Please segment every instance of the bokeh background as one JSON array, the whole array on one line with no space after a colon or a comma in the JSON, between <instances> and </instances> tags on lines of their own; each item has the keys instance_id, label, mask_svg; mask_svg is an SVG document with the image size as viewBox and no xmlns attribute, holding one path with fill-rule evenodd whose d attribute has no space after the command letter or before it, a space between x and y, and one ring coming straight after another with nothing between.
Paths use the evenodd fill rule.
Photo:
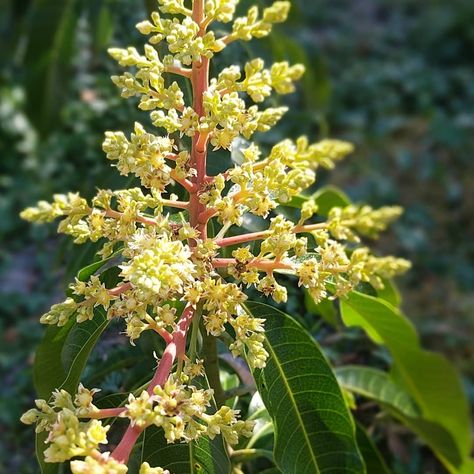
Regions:
<instances>
[{"instance_id":1,"label":"bokeh background","mask_svg":"<svg viewBox=\"0 0 474 474\"><path fill-rule=\"evenodd\" d=\"M214 66L218 69L229 63L242 63L254 56L305 63L308 71L297 94L280 100L290 106L289 114L274 131L260 138L268 145L284 137L306 134L313 139L329 136L352 140L358 151L332 173L320 175L320 183L340 185L354 200L379 205L402 203L407 212L378 245L379 252L388 252L411 259L415 267L400 283L405 311L418 327L425 346L445 353L462 372L467 394L474 400L474 93L474 1L465 0L295 0L289 23L276 29L271 39L230 47ZM146 122L146 114L137 111L132 101L122 100L109 78L117 69L105 52L108 46L142 45L144 40L133 27L155 6L154 0L0 0L0 463L0 472L36 473L32 432L17 421L34 397L31 372L35 348L43 332L37 321L40 314L61 298L67 283L93 253L93 247L77 247L56 235L54 226L34 227L19 221L18 211L38 200L71 189L89 197L97 186L116 188L124 184L109 166L100 149L105 129L130 130L135 119ZM383 449L396 473L444 472L425 449L407 439L403 431L387 424ZM321 325L316 333L334 362L350 361L375 348L357 334L346 333L349 342ZM290 298L287 309L305 318L315 318L297 297ZM120 374L114 373L102 380L106 390L120 384Z\"/></svg>"}]
</instances>

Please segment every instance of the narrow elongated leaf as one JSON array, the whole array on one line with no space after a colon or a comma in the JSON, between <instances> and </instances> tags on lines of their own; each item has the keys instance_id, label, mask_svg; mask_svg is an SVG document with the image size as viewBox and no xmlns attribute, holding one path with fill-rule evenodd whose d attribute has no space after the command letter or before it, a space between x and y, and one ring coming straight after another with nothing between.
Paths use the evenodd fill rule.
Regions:
<instances>
[{"instance_id":1,"label":"narrow elongated leaf","mask_svg":"<svg viewBox=\"0 0 474 474\"><path fill-rule=\"evenodd\" d=\"M345 366L336 369L335 373L338 380L341 385L348 390L385 404L389 405L407 415L415 417L421 414L419 409L407 390L392 380L388 374L379 370L367 367L359 366Z\"/></svg>"},{"instance_id":2,"label":"narrow elongated leaf","mask_svg":"<svg viewBox=\"0 0 474 474\"><path fill-rule=\"evenodd\" d=\"M455 370L443 356L422 349L414 327L398 310L384 300L353 291L346 300L341 301L341 310L344 323L349 326L358 326L365 330L376 343L384 344L392 354L397 374L400 381L421 409L424 420L438 425L450 434L459 451L462 462L468 462L470 446L469 408L458 376ZM461 466L455 465L456 470ZM453 469L452 465L448 468Z\"/></svg>"},{"instance_id":3,"label":"narrow elongated leaf","mask_svg":"<svg viewBox=\"0 0 474 474\"><path fill-rule=\"evenodd\" d=\"M90 13L89 13L93 37L93 47L95 55L97 56L109 46L109 42L114 30L114 20L112 15L113 9L113 4L107 4L104 2L99 1L89 2Z\"/></svg>"},{"instance_id":4,"label":"narrow elongated leaf","mask_svg":"<svg viewBox=\"0 0 474 474\"><path fill-rule=\"evenodd\" d=\"M39 397L48 400L55 389L64 389L73 395L76 391L80 378L90 354L96 343L108 324L107 318L104 310L97 308L94 312L94 319L79 324L75 322L74 317L63 327L49 326L46 330L42 341L37 349L33 371L34 386ZM36 453L42 474L56 474L62 472L59 464L45 463L43 453L45 448L44 444L46 437L46 433L38 433L36 441ZM79 271L78 276L82 280L88 279L99 267L92 265ZM106 271L102 276L103 280L112 285L116 283L116 272L113 268ZM106 260L101 262L101 266L108 262Z\"/></svg>"},{"instance_id":5,"label":"narrow elongated leaf","mask_svg":"<svg viewBox=\"0 0 474 474\"><path fill-rule=\"evenodd\" d=\"M365 462L367 474L390 474L390 471L385 462L381 454L362 425L357 422L356 429L357 442Z\"/></svg>"},{"instance_id":6,"label":"narrow elongated leaf","mask_svg":"<svg viewBox=\"0 0 474 474\"><path fill-rule=\"evenodd\" d=\"M334 207L347 207L351 202L348 196L339 189L333 186L326 186L317 191L314 195L310 196L304 195L299 195L292 198L289 202L284 204L284 206L295 208L301 208L304 202L308 201L310 199L314 199L318 206L318 214L325 217L329 214L330 209Z\"/></svg>"},{"instance_id":7,"label":"narrow elongated leaf","mask_svg":"<svg viewBox=\"0 0 474 474\"><path fill-rule=\"evenodd\" d=\"M28 41L25 56L26 73L27 111L32 121L39 131L44 134L48 133L55 117L57 116L64 93L64 86L71 62L74 45L75 32L78 16L75 8L78 0L34 0L32 3L31 20L27 27Z\"/></svg>"},{"instance_id":8,"label":"narrow elongated leaf","mask_svg":"<svg viewBox=\"0 0 474 474\"><path fill-rule=\"evenodd\" d=\"M36 354L34 368L34 384L38 395L42 398L48 399L54 389L61 388L73 393L77 386L89 355L108 322L104 312L97 309L93 320L78 324L73 321L61 328L52 326L47 329Z\"/></svg>"},{"instance_id":9,"label":"narrow elongated leaf","mask_svg":"<svg viewBox=\"0 0 474 474\"><path fill-rule=\"evenodd\" d=\"M39 397L47 400L55 389L64 389L71 393L75 393L88 358L92 349L108 323L104 312L97 310L93 320L78 324L71 320L69 324L61 328L54 326L48 328L36 353L33 371L34 385ZM60 472L59 464L44 463L44 456L46 433L38 433L36 442L37 456L42 474L56 474Z\"/></svg>"},{"instance_id":10,"label":"narrow elongated leaf","mask_svg":"<svg viewBox=\"0 0 474 474\"><path fill-rule=\"evenodd\" d=\"M143 445L142 458L142 462L147 462L152 466L159 466L169 470L174 474L229 474L231 469L230 463L225 451L222 439L221 437L217 437L213 440L203 437L196 441L189 443L181 443L167 444L163 431L155 427L150 427L145 431Z\"/></svg>"},{"instance_id":11,"label":"narrow elongated leaf","mask_svg":"<svg viewBox=\"0 0 474 474\"><path fill-rule=\"evenodd\" d=\"M364 472L364 465L355 440L355 427L336 379L326 359L313 339L302 327L289 316L270 306L255 302L251 302L246 305L247 310L254 316L265 320L265 348L270 356L264 369L255 369L253 373L260 393L273 421L275 428L275 460L280 470L286 474L314 474L329 471L345 473L353 472L360 473Z\"/></svg>"},{"instance_id":12,"label":"narrow elongated leaf","mask_svg":"<svg viewBox=\"0 0 474 474\"><path fill-rule=\"evenodd\" d=\"M117 252L111 256L107 258L93 263L83 268L78 272L77 276L78 280L82 281L86 281L93 275L101 268L109 262L116 257Z\"/></svg>"},{"instance_id":13,"label":"narrow elongated leaf","mask_svg":"<svg viewBox=\"0 0 474 474\"><path fill-rule=\"evenodd\" d=\"M406 389L393 381L389 375L381 371L367 367L350 366L337 369L336 374L341 385L352 392L378 402L383 409L403 423L422 439L437 455L440 459L451 472L458 472L457 466L462 465L462 457L454 439L449 432L437 423L423 419L421 413L417 407Z\"/></svg>"},{"instance_id":14,"label":"narrow elongated leaf","mask_svg":"<svg viewBox=\"0 0 474 474\"><path fill-rule=\"evenodd\" d=\"M274 59L283 61L284 60L294 63L302 63L306 65L306 72L302 79L303 85L303 91L305 98L305 104L309 112L314 116L316 110L320 114L327 109L331 94L331 82L328 67L321 54L313 54L310 61L304 48L301 48L299 41L292 37L279 31L274 31L271 37L272 52Z\"/></svg>"}]
</instances>

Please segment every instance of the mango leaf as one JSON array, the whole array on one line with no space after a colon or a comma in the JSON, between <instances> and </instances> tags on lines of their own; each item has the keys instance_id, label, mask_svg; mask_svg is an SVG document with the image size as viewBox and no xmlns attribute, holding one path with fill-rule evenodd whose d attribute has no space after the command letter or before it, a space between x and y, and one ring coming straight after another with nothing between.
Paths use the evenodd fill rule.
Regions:
<instances>
[{"instance_id":1,"label":"mango leaf","mask_svg":"<svg viewBox=\"0 0 474 474\"><path fill-rule=\"evenodd\" d=\"M78 280L85 282L109 261L114 257L110 257L93 263L83 268L78 272L77 276Z\"/></svg>"},{"instance_id":2,"label":"mango leaf","mask_svg":"<svg viewBox=\"0 0 474 474\"><path fill-rule=\"evenodd\" d=\"M255 317L265 319L264 345L269 355L265 369L253 370L258 389L274 423L275 431L274 457L278 468L286 474L320 473L328 470L364 473L364 465L355 440L355 427L336 379L326 359L316 343L304 328L287 315L270 306L255 302L249 302L246 306L247 311Z\"/></svg>"},{"instance_id":3,"label":"mango leaf","mask_svg":"<svg viewBox=\"0 0 474 474\"><path fill-rule=\"evenodd\" d=\"M316 303L313 298L308 291L304 290L304 296L305 306L308 311L314 314L317 314L323 318L325 322L336 328L340 326L339 317L333 302L328 299L323 300L319 303Z\"/></svg>"},{"instance_id":4,"label":"mango leaf","mask_svg":"<svg viewBox=\"0 0 474 474\"><path fill-rule=\"evenodd\" d=\"M39 397L48 400L55 389L64 389L70 393L75 393L88 358L99 337L107 326L108 322L104 311L97 309L93 320L78 324L73 319L65 326L61 328L54 326L48 327L41 343L37 350L33 370L34 385ZM46 433L39 433L36 442L38 460L43 474L54 474L59 472L59 464L50 464L44 463L43 452L45 448L44 443L46 439Z\"/></svg>"},{"instance_id":5,"label":"mango leaf","mask_svg":"<svg viewBox=\"0 0 474 474\"><path fill-rule=\"evenodd\" d=\"M330 210L334 207L347 207L351 202L348 196L341 190L333 186L326 186L317 191L316 193L311 196L301 195L296 196L287 203L284 204L284 206L296 208L301 208L304 202L308 201L310 199L314 199L318 206L319 207L318 214L324 217L328 216Z\"/></svg>"},{"instance_id":6,"label":"mango leaf","mask_svg":"<svg viewBox=\"0 0 474 474\"><path fill-rule=\"evenodd\" d=\"M459 472L455 466L462 464L461 454L452 436L439 424L423 419L419 410L406 389L398 384L386 373L372 368L357 366L349 366L336 369L336 374L341 386L350 391L375 401L379 403L383 409L404 424L415 433L432 449L451 472Z\"/></svg>"},{"instance_id":7,"label":"mango leaf","mask_svg":"<svg viewBox=\"0 0 474 474\"><path fill-rule=\"evenodd\" d=\"M103 310L96 309L93 320L78 324L72 320L65 326L61 328L54 326L48 327L41 343L36 353L34 368L34 384L39 397L48 399L55 388L64 388L72 393L77 386L89 354L108 323L106 316Z\"/></svg>"},{"instance_id":8,"label":"mango leaf","mask_svg":"<svg viewBox=\"0 0 474 474\"><path fill-rule=\"evenodd\" d=\"M30 20L25 31L28 36L28 41L24 59L26 70L27 113L39 132L46 135L59 112L64 93L64 86L70 67L74 45L76 24L79 17L76 11L77 0L32 0Z\"/></svg>"},{"instance_id":9,"label":"mango leaf","mask_svg":"<svg viewBox=\"0 0 474 474\"><path fill-rule=\"evenodd\" d=\"M92 46L93 46L94 54L98 57L108 46L114 30L114 20L112 15L114 8L114 1L109 4L102 1L89 1L89 21L91 22L91 26L93 39Z\"/></svg>"},{"instance_id":10,"label":"mango leaf","mask_svg":"<svg viewBox=\"0 0 474 474\"><path fill-rule=\"evenodd\" d=\"M150 427L145 430L144 437L142 455L142 462L147 462L152 466L159 466L163 468L168 469L174 474L229 474L231 470L230 462L225 452L223 442L221 437L216 437L213 441L206 437L201 437L199 440L188 443L181 443L167 444L163 431L155 427Z\"/></svg>"},{"instance_id":11,"label":"mango leaf","mask_svg":"<svg viewBox=\"0 0 474 474\"><path fill-rule=\"evenodd\" d=\"M447 360L442 355L421 349L415 328L401 313L398 309L381 299L353 291L347 298L341 301L341 312L344 323L348 326L357 326L363 328L376 343L385 345L392 355L395 368L401 383L421 409L424 422L439 426L451 436L459 454L459 458L442 459L446 466L453 472L460 468L463 462L469 462L470 441L469 408L457 373ZM444 455L437 450L436 454L441 458Z\"/></svg>"},{"instance_id":12,"label":"mango leaf","mask_svg":"<svg viewBox=\"0 0 474 474\"><path fill-rule=\"evenodd\" d=\"M330 210L334 207L345 207L351 204L349 197L341 190L333 186L327 186L317 191L313 196L313 198L318 205L318 214L327 217Z\"/></svg>"},{"instance_id":13,"label":"mango leaf","mask_svg":"<svg viewBox=\"0 0 474 474\"><path fill-rule=\"evenodd\" d=\"M277 60L285 60L294 63L301 63L306 65L306 71L302 79L303 86L302 91L305 97L305 103L309 114L321 119L321 113L327 110L331 95L331 81L328 67L324 59L323 54L312 54L310 60L304 48L302 48L300 42L294 38L275 29L270 38L272 50L272 57Z\"/></svg>"},{"instance_id":14,"label":"mango leaf","mask_svg":"<svg viewBox=\"0 0 474 474\"><path fill-rule=\"evenodd\" d=\"M361 453L364 459L366 467L366 474L390 474L390 471L385 462L381 454L364 428L360 423L356 423L356 432L357 442Z\"/></svg>"},{"instance_id":15,"label":"mango leaf","mask_svg":"<svg viewBox=\"0 0 474 474\"><path fill-rule=\"evenodd\" d=\"M416 404L406 389L392 380L389 375L382 371L368 367L360 366L346 366L335 369L336 376L341 386L350 391L387 405L409 416L416 417L421 415L420 411Z\"/></svg>"},{"instance_id":16,"label":"mango leaf","mask_svg":"<svg viewBox=\"0 0 474 474\"><path fill-rule=\"evenodd\" d=\"M386 301L390 304L398 308L401 304L402 300L401 295L395 283L392 279L383 279L384 288L376 290L378 297Z\"/></svg>"},{"instance_id":17,"label":"mango leaf","mask_svg":"<svg viewBox=\"0 0 474 474\"><path fill-rule=\"evenodd\" d=\"M55 389L64 389L72 394L76 392L81 376L91 352L109 322L103 309L97 308L94 312L94 316L92 320L77 324L73 316L64 327L49 326L46 330L42 340L36 352L33 373L34 386L39 397L48 400ZM62 472L59 464L45 463L43 454L46 437L45 432L36 435L36 452L42 474L56 474ZM112 268L103 273L102 279L111 285L116 283L116 269ZM78 276L85 280L98 269L96 263L79 271ZM109 258L99 263L106 264Z\"/></svg>"}]
</instances>

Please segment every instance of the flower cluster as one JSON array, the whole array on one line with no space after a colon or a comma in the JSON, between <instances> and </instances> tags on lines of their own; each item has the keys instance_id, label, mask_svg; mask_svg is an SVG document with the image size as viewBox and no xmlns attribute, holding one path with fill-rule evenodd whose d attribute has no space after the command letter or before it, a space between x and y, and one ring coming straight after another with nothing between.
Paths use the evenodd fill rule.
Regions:
<instances>
[{"instance_id":1,"label":"flower cluster","mask_svg":"<svg viewBox=\"0 0 474 474\"><path fill-rule=\"evenodd\" d=\"M156 386L152 395L144 390L138 398L131 394L122 416L130 419L132 426L137 426L142 429L148 426L153 425L160 427L164 430L164 435L168 443L184 440L188 442L206 435L212 439L220 433L229 444L236 444L240 435L250 437L255 422L238 420L238 412L223 405L215 414L207 414L206 410L211 404L213 391L198 389L193 386L182 385L171 377L162 387Z\"/></svg>"},{"instance_id":2,"label":"flower cluster","mask_svg":"<svg viewBox=\"0 0 474 474\"><path fill-rule=\"evenodd\" d=\"M286 301L288 275L317 301L343 296L364 282L381 289L385 280L406 271L410 264L402 259L373 256L367 247L359 246L361 237L375 237L402 213L399 207L372 208L365 206L334 207L324 219L314 199L300 196L315 183L319 168L331 169L354 150L351 144L341 140L325 139L311 144L307 137L281 141L268 150L250 141L256 132L268 132L288 109L262 105L273 91L281 95L293 92L304 71L303 65L280 62L266 67L261 59L250 60L241 70L237 65L225 68L209 79L209 59L237 40L267 37L274 25L286 21L291 3L277 0L267 8L251 7L245 16L234 18L239 0L194 0L190 9L184 0L158 0L161 12L152 13L151 19L138 24L137 29L149 38L142 55L136 48L112 48L109 54L128 71L112 78L124 97L138 97L138 107L150 113L151 124L167 133L153 134L137 122L130 137L119 131L107 131L103 145L104 153L122 175L131 175L139 180L139 187L121 190L100 190L90 203L77 194L55 195L52 204L43 201L21 213L24 219L42 223L60 219L58 231L71 236L77 244L90 241L102 244L98 254L116 267L117 281L108 286L100 270L85 281L77 279L70 287L70 296L41 317L41 323L64 326L74 317L77 323L92 319L98 306L111 318L121 319L133 345L146 330L155 331L164 339L166 347L150 386L140 394L130 394L126 406L111 413L129 420L130 425L121 442L111 454L100 452L100 445L106 444L109 427L98 421L107 416L92 404L93 391L80 387L74 399L64 391L54 392L51 406L43 400L23 416L24 423L37 423L37 430L49 432L45 457L48 462L61 462L81 455L84 459L71 461L72 473L127 473L126 461L131 451L130 439L151 425L161 427L168 442L187 441L220 435L230 444L237 444L239 436L250 436L254 425L238 419L238 412L224 405L205 413L212 405L213 389L198 389L187 382L202 375L203 364L200 360L199 323L207 334L225 340L232 355L245 357L251 368L264 368L269 355L265 347L264 320L249 315L245 308L246 290L249 286L280 303ZM210 148L238 151L242 157L238 164L214 176L207 175L207 155ZM238 231L248 213L270 220L266 229L252 233ZM303 202L296 222L284 216L279 209L296 199ZM168 472L144 463L139 474L158 474ZM189 326L194 323L189 349L193 363L188 362L185 352ZM194 99L188 103L181 87L189 80ZM180 199L173 192L176 185L181 186ZM167 81L169 75L181 77L179 81ZM161 56L154 46L164 44ZM211 30L213 22L225 24Z\"/></svg>"},{"instance_id":3,"label":"flower cluster","mask_svg":"<svg viewBox=\"0 0 474 474\"><path fill-rule=\"evenodd\" d=\"M45 451L45 462L62 462L76 456L88 456L96 452L101 444L107 444L108 426L103 426L101 422L95 419L85 422L79 421L80 417L90 417L100 410L92 404L92 398L99 390L95 389L89 390L80 385L74 400L66 390L56 390L52 395L52 401L50 405L44 400L36 400L36 408L28 411L22 417L22 422L28 424L36 424L36 432L48 431L47 439L48 447Z\"/></svg>"},{"instance_id":4,"label":"flower cluster","mask_svg":"<svg viewBox=\"0 0 474 474\"><path fill-rule=\"evenodd\" d=\"M104 453L95 452L93 456L88 456L83 460L73 460L70 464L72 474L125 474L129 471L127 465L115 460L108 452ZM148 462L143 462L140 467L139 474L170 474L170 472L160 467L151 467Z\"/></svg>"},{"instance_id":5,"label":"flower cluster","mask_svg":"<svg viewBox=\"0 0 474 474\"><path fill-rule=\"evenodd\" d=\"M210 86L210 90L217 90L222 95L232 92L246 92L254 102L262 102L271 95L273 89L279 94L288 94L295 91L294 81L300 79L304 72L304 66L300 64L290 66L288 62L274 63L270 69L264 69L264 60L257 58L247 63L244 69L245 73L245 77L242 81L242 74L239 66L231 66L221 71L217 78L212 79Z\"/></svg>"}]
</instances>

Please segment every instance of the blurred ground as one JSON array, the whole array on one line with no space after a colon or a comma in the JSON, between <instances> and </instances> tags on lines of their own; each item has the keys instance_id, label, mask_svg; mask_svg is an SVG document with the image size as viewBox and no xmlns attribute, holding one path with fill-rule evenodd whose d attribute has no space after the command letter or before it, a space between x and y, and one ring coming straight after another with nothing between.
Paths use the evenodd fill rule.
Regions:
<instances>
[{"instance_id":1,"label":"blurred ground","mask_svg":"<svg viewBox=\"0 0 474 474\"><path fill-rule=\"evenodd\" d=\"M328 135L352 140L357 145L357 153L330 175L321 175L321 183L330 182L343 187L354 200L378 205L400 203L407 209L403 218L381 242L378 249L412 259L414 270L401 282L405 311L419 328L425 345L448 355L462 371L469 395L474 399L474 219L474 3L470 0L297 0L289 24L277 29L272 39L228 49L217 68L231 62L241 64L252 55L306 63L308 71L298 94L283 100L292 107L288 117L272 133L261 137L267 145L284 137L307 133L313 140ZM129 101L121 100L108 77L116 71L104 52L108 45L142 44L132 25L144 17L147 2L136 0L93 0L71 1L0 0L0 337L0 376L2 380L0 410L0 472L35 473L31 431L20 426L17 419L32 400L31 371L34 349L42 333L37 316L60 297L66 283L89 254L56 237L53 227L37 228L21 223L16 215L24 207L55 192L78 191L87 196L97 187L121 187L100 150L105 129L130 129L135 119L146 120ZM403 450L393 448L393 468L400 473L428 472L419 468L423 451L416 450L403 460Z\"/></svg>"}]
</instances>

